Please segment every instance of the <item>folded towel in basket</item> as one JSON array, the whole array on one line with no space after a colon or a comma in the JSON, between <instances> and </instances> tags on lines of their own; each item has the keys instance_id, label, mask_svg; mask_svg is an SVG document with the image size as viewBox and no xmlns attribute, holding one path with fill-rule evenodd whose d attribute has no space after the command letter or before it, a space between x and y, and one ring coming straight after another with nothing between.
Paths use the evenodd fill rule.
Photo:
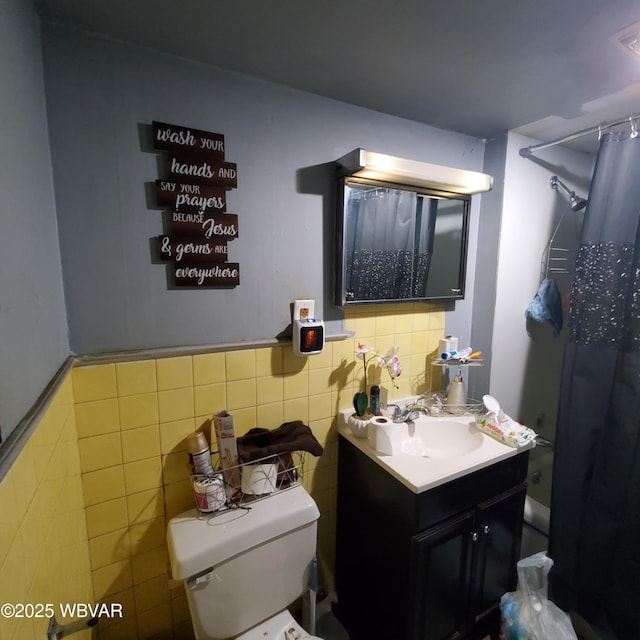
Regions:
<instances>
[{"instance_id":1,"label":"folded towel in basket","mask_svg":"<svg viewBox=\"0 0 640 640\"><path fill-rule=\"evenodd\" d=\"M247 463L269 456L296 451L306 451L315 456L320 456L323 452L323 448L313 434L310 428L299 420L285 423L276 429L270 430L258 427L251 429L243 436L237 438L238 455L241 461Z\"/></svg>"}]
</instances>

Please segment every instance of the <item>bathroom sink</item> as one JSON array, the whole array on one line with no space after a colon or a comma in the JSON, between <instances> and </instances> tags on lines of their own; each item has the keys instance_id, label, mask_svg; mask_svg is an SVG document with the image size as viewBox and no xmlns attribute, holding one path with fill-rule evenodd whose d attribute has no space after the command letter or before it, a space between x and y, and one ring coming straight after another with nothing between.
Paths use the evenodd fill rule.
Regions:
<instances>
[{"instance_id":1,"label":"bathroom sink","mask_svg":"<svg viewBox=\"0 0 640 640\"><path fill-rule=\"evenodd\" d=\"M396 424L388 419L382 428L375 424L375 417L369 425L368 437L356 437L348 425L348 418L353 413L352 409L339 412L338 427L340 434L412 491L420 493L506 459L534 446L534 442L518 448L509 446L480 431L475 425L475 416L471 414L443 416L422 415L414 420ZM403 403L410 404L415 402L416 398L408 398ZM404 401L396 401L400 406Z\"/></svg>"},{"instance_id":2,"label":"bathroom sink","mask_svg":"<svg viewBox=\"0 0 640 640\"><path fill-rule=\"evenodd\" d=\"M483 442L483 435L476 427L472 419L466 417L462 419L420 417L417 421L405 423L406 431L399 446L403 454L432 458L445 458L465 455L481 447Z\"/></svg>"},{"instance_id":3,"label":"bathroom sink","mask_svg":"<svg viewBox=\"0 0 640 640\"><path fill-rule=\"evenodd\" d=\"M464 456L481 447L484 441L483 435L476 426L472 415L437 417L426 415L421 415L414 420L391 423L387 418L374 418L369 426L369 443L379 453L390 456L405 455L424 458L443 459ZM387 421L383 426L379 426L380 421Z\"/></svg>"}]
</instances>

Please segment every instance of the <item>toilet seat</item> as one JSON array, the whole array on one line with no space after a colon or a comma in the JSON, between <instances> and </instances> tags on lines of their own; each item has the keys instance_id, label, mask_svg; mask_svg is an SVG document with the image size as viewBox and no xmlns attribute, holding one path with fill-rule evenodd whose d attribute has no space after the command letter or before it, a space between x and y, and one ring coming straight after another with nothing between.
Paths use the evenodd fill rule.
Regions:
<instances>
[{"instance_id":1,"label":"toilet seat","mask_svg":"<svg viewBox=\"0 0 640 640\"><path fill-rule=\"evenodd\" d=\"M309 635L296 621L288 610L284 610L249 630L236 638L235 640L324 640L316 636Z\"/></svg>"}]
</instances>

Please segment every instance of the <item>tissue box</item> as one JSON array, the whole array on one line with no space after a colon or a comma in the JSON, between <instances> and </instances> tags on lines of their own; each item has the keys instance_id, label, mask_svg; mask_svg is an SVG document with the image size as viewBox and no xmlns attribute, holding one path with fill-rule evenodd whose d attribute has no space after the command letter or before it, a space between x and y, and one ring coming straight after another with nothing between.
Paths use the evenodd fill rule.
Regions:
<instances>
[{"instance_id":1,"label":"tissue box","mask_svg":"<svg viewBox=\"0 0 640 640\"><path fill-rule=\"evenodd\" d=\"M458 351L458 338L453 336L447 336L440 339L439 344L438 352L439 354L452 351Z\"/></svg>"},{"instance_id":2,"label":"tissue box","mask_svg":"<svg viewBox=\"0 0 640 640\"><path fill-rule=\"evenodd\" d=\"M221 466L226 484L227 494L230 499L234 499L239 498L241 481L240 474L237 445L234 428L233 417L224 410L213 416L214 427Z\"/></svg>"}]
</instances>

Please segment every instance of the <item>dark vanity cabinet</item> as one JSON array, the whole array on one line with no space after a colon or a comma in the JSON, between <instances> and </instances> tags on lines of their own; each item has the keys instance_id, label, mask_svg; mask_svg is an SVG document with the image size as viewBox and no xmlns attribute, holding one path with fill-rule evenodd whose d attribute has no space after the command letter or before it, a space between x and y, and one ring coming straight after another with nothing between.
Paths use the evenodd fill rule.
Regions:
<instances>
[{"instance_id":1,"label":"dark vanity cabinet","mask_svg":"<svg viewBox=\"0 0 640 640\"><path fill-rule=\"evenodd\" d=\"M490 634L497 640L499 627L499 603L501 595L516 588L516 564L519 557L528 457L525 452L417 495L341 436L339 454L336 569L337 613L353 640L439 640L478 639Z\"/></svg>"}]
</instances>

